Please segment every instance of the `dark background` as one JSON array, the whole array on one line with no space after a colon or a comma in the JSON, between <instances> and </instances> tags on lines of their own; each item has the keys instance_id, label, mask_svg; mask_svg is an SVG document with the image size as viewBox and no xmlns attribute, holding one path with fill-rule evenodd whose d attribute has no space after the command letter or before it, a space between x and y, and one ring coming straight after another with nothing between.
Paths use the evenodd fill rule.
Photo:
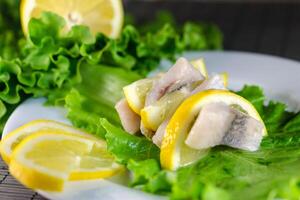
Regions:
<instances>
[{"instance_id":1,"label":"dark background","mask_svg":"<svg viewBox=\"0 0 300 200\"><path fill-rule=\"evenodd\" d=\"M125 1L125 12L129 12L133 14L137 22L141 24L152 19L157 11L162 10L168 10L173 14L177 22L182 23L187 20L212 22L218 24L224 35L224 50L235 50L256 52L275 55L300 60L300 5L299 1L280 1L286 3L280 3L273 1L257 1L253 2L238 0L234 2L232 1L226 2L216 1L129 1Z\"/></svg>"}]
</instances>

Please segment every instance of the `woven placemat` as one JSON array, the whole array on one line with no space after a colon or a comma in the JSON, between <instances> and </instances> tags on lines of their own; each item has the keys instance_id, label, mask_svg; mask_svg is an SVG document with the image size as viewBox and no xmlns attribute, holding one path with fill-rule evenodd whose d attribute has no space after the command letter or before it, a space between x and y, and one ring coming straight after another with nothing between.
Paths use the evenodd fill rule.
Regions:
<instances>
[{"instance_id":1,"label":"woven placemat","mask_svg":"<svg viewBox=\"0 0 300 200\"><path fill-rule=\"evenodd\" d=\"M46 200L46 199L35 192L31 190L26 188L22 185L13 177L9 174L8 168L7 166L2 159L1 157L0 160L0 199L3 200Z\"/></svg>"}]
</instances>

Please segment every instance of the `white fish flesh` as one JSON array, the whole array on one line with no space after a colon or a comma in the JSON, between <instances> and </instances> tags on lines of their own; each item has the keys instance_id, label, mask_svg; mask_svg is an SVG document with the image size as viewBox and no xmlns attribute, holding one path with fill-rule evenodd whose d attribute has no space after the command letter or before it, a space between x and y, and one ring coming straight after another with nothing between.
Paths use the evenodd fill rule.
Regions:
<instances>
[{"instance_id":1,"label":"white fish flesh","mask_svg":"<svg viewBox=\"0 0 300 200\"><path fill-rule=\"evenodd\" d=\"M160 124L160 125L156 131L154 136L152 138L153 143L157 145L159 147L161 147L161 145L166 129L167 126L170 120L170 118L166 119Z\"/></svg>"},{"instance_id":2,"label":"white fish flesh","mask_svg":"<svg viewBox=\"0 0 300 200\"><path fill-rule=\"evenodd\" d=\"M196 149L200 149L212 147L218 145L222 143L222 139L226 131L230 128L232 120L234 119L234 115L231 111L230 107L223 103L212 103L204 106L201 110L198 116L189 133L185 143L189 146Z\"/></svg>"},{"instance_id":3,"label":"white fish flesh","mask_svg":"<svg viewBox=\"0 0 300 200\"><path fill-rule=\"evenodd\" d=\"M198 93L205 90L214 89L226 90L225 84L223 79L220 75L216 74L218 75L214 75L205 80L191 92L191 95Z\"/></svg>"},{"instance_id":4,"label":"white fish flesh","mask_svg":"<svg viewBox=\"0 0 300 200\"><path fill-rule=\"evenodd\" d=\"M123 125L124 130L131 134L134 134L138 132L140 128L140 122L141 120L139 116L130 108L126 100L127 99L121 99L115 106L115 108L118 114L121 121L122 127Z\"/></svg>"},{"instance_id":5,"label":"white fish flesh","mask_svg":"<svg viewBox=\"0 0 300 200\"><path fill-rule=\"evenodd\" d=\"M196 69L191 65L187 59L183 58L179 58L176 62L172 68L171 68L164 74L158 79L154 81L152 89L151 89L146 98L145 104L146 106L151 105L158 100L168 92L171 92L175 90L175 89L179 89L185 86L195 82L203 80L205 78L201 73L200 71Z\"/></svg>"},{"instance_id":6,"label":"white fish flesh","mask_svg":"<svg viewBox=\"0 0 300 200\"><path fill-rule=\"evenodd\" d=\"M225 145L245 150L254 151L258 149L263 136L263 127L262 123L238 110L231 107L223 103L213 103L206 105L202 108L185 141L186 144L192 148L197 149L203 149L220 145Z\"/></svg>"}]
</instances>

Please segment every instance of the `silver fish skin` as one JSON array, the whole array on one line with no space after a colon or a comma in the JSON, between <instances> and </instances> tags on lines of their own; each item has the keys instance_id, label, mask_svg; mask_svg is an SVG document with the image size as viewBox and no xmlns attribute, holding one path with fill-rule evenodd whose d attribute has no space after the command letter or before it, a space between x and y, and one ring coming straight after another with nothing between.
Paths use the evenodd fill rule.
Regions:
<instances>
[{"instance_id":1,"label":"silver fish skin","mask_svg":"<svg viewBox=\"0 0 300 200\"><path fill-rule=\"evenodd\" d=\"M262 131L263 133L263 124L257 120L236 109L232 109L232 111L235 115L235 117L231 124L229 130L225 133L223 138L221 144L229 146L236 148L250 151L254 151L258 150L263 136Z\"/></svg>"}]
</instances>

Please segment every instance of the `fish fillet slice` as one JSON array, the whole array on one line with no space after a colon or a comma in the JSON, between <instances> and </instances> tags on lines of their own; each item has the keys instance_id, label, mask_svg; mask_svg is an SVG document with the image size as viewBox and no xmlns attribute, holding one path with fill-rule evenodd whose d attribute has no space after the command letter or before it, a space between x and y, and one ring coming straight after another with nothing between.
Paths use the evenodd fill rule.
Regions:
<instances>
[{"instance_id":1,"label":"fish fillet slice","mask_svg":"<svg viewBox=\"0 0 300 200\"><path fill-rule=\"evenodd\" d=\"M147 106L152 104L161 98L168 90L168 89L172 87L172 85L177 85L178 87L186 85L190 83L191 83L205 79L205 78L201 73L200 71L196 69L191 65L187 59L183 58L179 58L176 62L173 67L169 69L166 73L161 76L161 78L154 81L152 89L151 89L146 98L145 106L146 105Z\"/></svg>"},{"instance_id":2,"label":"fish fillet slice","mask_svg":"<svg viewBox=\"0 0 300 200\"><path fill-rule=\"evenodd\" d=\"M195 149L203 149L220 145L225 145L245 150L254 151L258 149L263 136L262 134L263 126L260 122L236 109L232 108L224 103L212 103L207 105L202 108L185 141L188 146Z\"/></svg>"},{"instance_id":3,"label":"fish fillet slice","mask_svg":"<svg viewBox=\"0 0 300 200\"><path fill-rule=\"evenodd\" d=\"M138 132L140 128L140 118L129 106L126 100L127 99L122 99L116 104L115 108L117 111L123 127L128 133L133 134Z\"/></svg>"}]
</instances>

